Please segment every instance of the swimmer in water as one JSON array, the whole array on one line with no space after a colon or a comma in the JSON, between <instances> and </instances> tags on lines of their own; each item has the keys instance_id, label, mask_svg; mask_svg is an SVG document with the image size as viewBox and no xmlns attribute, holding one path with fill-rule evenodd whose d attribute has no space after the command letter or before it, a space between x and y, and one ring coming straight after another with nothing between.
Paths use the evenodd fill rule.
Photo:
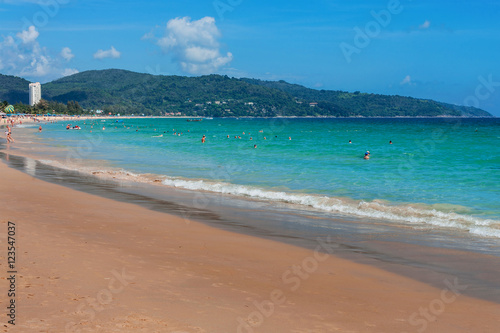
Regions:
<instances>
[{"instance_id":1,"label":"swimmer in water","mask_svg":"<svg viewBox=\"0 0 500 333\"><path fill-rule=\"evenodd\" d=\"M352 144L352 142L353 141L349 140L349 144Z\"/></svg>"},{"instance_id":2,"label":"swimmer in water","mask_svg":"<svg viewBox=\"0 0 500 333\"><path fill-rule=\"evenodd\" d=\"M202 143L205 143L206 137L204 134L201 140Z\"/></svg>"}]
</instances>

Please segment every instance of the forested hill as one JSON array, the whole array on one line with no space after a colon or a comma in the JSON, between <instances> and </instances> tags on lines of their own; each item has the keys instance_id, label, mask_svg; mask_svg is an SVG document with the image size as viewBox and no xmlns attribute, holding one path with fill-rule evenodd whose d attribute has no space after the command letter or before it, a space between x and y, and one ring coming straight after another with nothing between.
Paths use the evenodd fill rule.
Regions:
<instances>
[{"instance_id":1,"label":"forested hill","mask_svg":"<svg viewBox=\"0 0 500 333\"><path fill-rule=\"evenodd\" d=\"M405 116L474 116L488 117L492 115L480 109L462 107L426 100L407 97L310 89L302 86L281 81L264 81L252 79L239 79L216 75L193 77L153 75L114 69L89 71L75 74L42 85L42 96L45 100L67 104L74 101L86 110L99 109L116 114L139 114L154 115L167 114L222 117L226 116L262 116L266 117L281 116L340 116L345 117L368 116L384 117ZM0 75L0 83L11 80L15 83L5 85L13 90L0 88L0 100L7 99L11 104L19 101L26 102L28 94L28 82L22 79ZM25 88L26 100L19 100L19 88ZM55 102L48 106L54 108Z\"/></svg>"},{"instance_id":2,"label":"forested hill","mask_svg":"<svg viewBox=\"0 0 500 333\"><path fill-rule=\"evenodd\" d=\"M11 104L21 103L28 104L29 102L29 84L30 82L22 78L13 76L5 75L0 75L0 101L7 101Z\"/></svg>"},{"instance_id":3,"label":"forested hill","mask_svg":"<svg viewBox=\"0 0 500 333\"><path fill-rule=\"evenodd\" d=\"M424 114L429 116L450 115L450 109L459 113L455 115L469 117L492 117L491 114L483 110L473 107L462 106L428 100L409 97L362 93L358 92L351 93L342 91L321 90L311 89L295 84L291 84L284 81L266 81L245 78L244 81L250 83L280 90L286 92L295 97L300 99L322 101L327 104L340 105L349 110L355 110L364 116L402 116L401 112L405 112L404 116L420 116Z\"/></svg>"}]
</instances>

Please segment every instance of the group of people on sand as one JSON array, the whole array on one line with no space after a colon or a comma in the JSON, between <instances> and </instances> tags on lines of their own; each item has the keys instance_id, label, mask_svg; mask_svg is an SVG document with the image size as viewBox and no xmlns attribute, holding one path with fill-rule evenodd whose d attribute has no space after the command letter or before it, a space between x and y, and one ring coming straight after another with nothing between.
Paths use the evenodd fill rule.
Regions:
<instances>
[{"instance_id":1,"label":"group of people on sand","mask_svg":"<svg viewBox=\"0 0 500 333\"><path fill-rule=\"evenodd\" d=\"M5 132L7 143L14 143L15 141L12 136L12 129L13 129L15 125L21 125L24 123L22 122L27 123L31 122L36 123L40 123L41 121L40 119L35 116L31 115L22 115L18 116L12 116L8 118L5 118L1 119L1 123L7 123ZM40 124L38 129L40 133L41 131L42 133L42 127ZM49 121L48 119L44 118L42 119L45 121Z\"/></svg>"}]
</instances>

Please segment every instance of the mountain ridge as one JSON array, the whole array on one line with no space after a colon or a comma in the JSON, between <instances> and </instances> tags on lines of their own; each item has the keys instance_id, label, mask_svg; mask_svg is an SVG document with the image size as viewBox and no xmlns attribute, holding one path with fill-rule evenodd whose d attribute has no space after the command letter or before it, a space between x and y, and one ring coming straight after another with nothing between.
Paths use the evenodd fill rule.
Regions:
<instances>
[{"instance_id":1,"label":"mountain ridge","mask_svg":"<svg viewBox=\"0 0 500 333\"><path fill-rule=\"evenodd\" d=\"M156 75L117 69L91 70L75 74L42 84L42 98L57 103L77 102L85 109L99 109L116 114L136 114L157 115L168 114L192 116L213 116L217 117L238 116L264 117L287 116L375 117L436 117L441 116L494 117L486 111L471 107L460 106L424 99L402 96L313 89L283 81L266 81L248 78L233 78L215 74L195 77ZM27 103L29 80L0 74L0 100L6 99L11 103Z\"/></svg>"}]
</instances>

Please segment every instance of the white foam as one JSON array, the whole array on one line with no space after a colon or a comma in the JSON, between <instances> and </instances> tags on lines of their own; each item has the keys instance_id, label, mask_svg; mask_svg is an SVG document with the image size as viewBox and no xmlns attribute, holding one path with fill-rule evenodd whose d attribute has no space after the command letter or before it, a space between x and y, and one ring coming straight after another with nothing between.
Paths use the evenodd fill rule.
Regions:
<instances>
[{"instance_id":1,"label":"white foam","mask_svg":"<svg viewBox=\"0 0 500 333\"><path fill-rule=\"evenodd\" d=\"M500 238L500 221L489 219L483 219L467 215L441 211L409 204L394 204L376 201L369 202L360 200L358 201L346 198L340 198L317 195L268 190L261 188L214 181L185 179L172 177L137 174L123 169L97 169L91 166L85 167L78 165L68 165L52 160L40 160L41 163L94 175L98 177L120 180L131 180L135 182L148 183L157 182L161 180L161 184L172 187L198 191L205 191L241 197L246 197L274 202L283 202L316 209L320 211L372 219L377 219L412 225L417 228L434 227L459 229L479 236Z\"/></svg>"},{"instance_id":2,"label":"white foam","mask_svg":"<svg viewBox=\"0 0 500 333\"><path fill-rule=\"evenodd\" d=\"M40 125L36 124L17 124L13 127L16 128L32 128L37 127Z\"/></svg>"},{"instance_id":3,"label":"white foam","mask_svg":"<svg viewBox=\"0 0 500 333\"><path fill-rule=\"evenodd\" d=\"M394 205L378 202L357 201L346 199L315 195L272 191L254 187L200 180L189 180L177 178L167 178L163 181L164 185L192 190L200 190L272 201L283 202L311 207L323 211L376 219L413 224L459 229L483 236L500 238L500 230L494 227L499 221L488 219L483 219L451 212L445 212L434 209L418 208L408 204Z\"/></svg>"}]
</instances>

